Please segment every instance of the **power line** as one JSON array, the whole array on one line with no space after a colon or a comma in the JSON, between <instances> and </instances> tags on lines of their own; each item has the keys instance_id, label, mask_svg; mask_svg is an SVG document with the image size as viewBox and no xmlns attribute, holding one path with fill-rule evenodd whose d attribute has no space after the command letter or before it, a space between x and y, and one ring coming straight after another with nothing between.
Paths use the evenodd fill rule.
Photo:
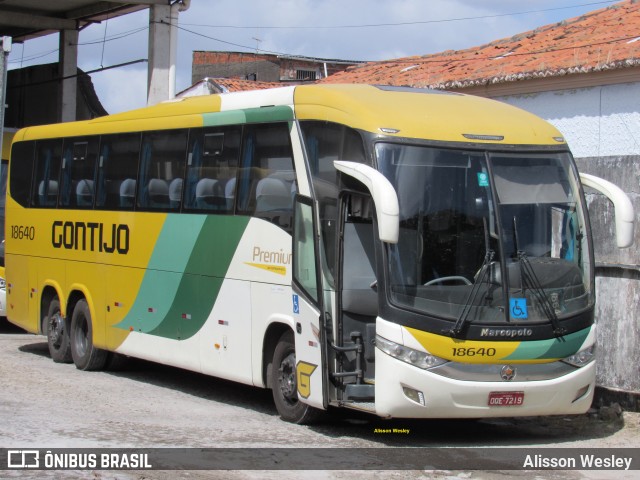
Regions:
<instances>
[{"instance_id":1,"label":"power line","mask_svg":"<svg viewBox=\"0 0 640 480\"><path fill-rule=\"evenodd\" d=\"M81 46L99 44L106 42L117 40L130 36L143 31L148 30L149 26L141 27L127 31L116 34L111 35L99 40L92 41L82 42L77 43L76 45Z\"/></svg>"},{"instance_id":2,"label":"power line","mask_svg":"<svg viewBox=\"0 0 640 480\"><path fill-rule=\"evenodd\" d=\"M194 23L182 23L182 25L217 28L244 29L343 29L366 28L373 28L395 26L402 26L419 25L473 20L477 20L515 16L526 15L534 13L541 13L583 7L599 5L609 5L617 2L620 0L609 0L596 2L586 3L568 6L509 13L466 17L406 22L369 24L335 25L327 25L321 26L315 25L311 26L307 25L281 26L265 26L261 25L253 26L229 25L196 24Z\"/></svg>"},{"instance_id":3,"label":"power line","mask_svg":"<svg viewBox=\"0 0 640 480\"><path fill-rule=\"evenodd\" d=\"M54 53L58 52L58 48L51 50L44 52L35 53L29 56L14 60L11 60L7 63L21 63L25 61L29 61L38 59L39 58L45 57ZM24 44L23 46L23 51L24 49Z\"/></svg>"},{"instance_id":4,"label":"power line","mask_svg":"<svg viewBox=\"0 0 640 480\"><path fill-rule=\"evenodd\" d=\"M213 37L197 32L188 29L176 24L170 24L178 29L192 34L198 36L211 40L219 42L224 44L241 48L251 51L251 50L255 50L255 47L239 44L232 42L227 41L217 38ZM288 53L272 51L261 49L260 52L269 54L278 55L289 55ZM163 21L158 23L164 23Z\"/></svg>"},{"instance_id":5,"label":"power line","mask_svg":"<svg viewBox=\"0 0 640 480\"><path fill-rule=\"evenodd\" d=\"M62 81L67 79L85 76L87 76L93 73L97 73L108 70L112 69L117 68L128 66L139 63L148 62L148 59L140 59L126 62L105 67L103 65L102 67L80 73L39 81L27 83L16 85L11 85L6 88L11 89L16 89L33 86Z\"/></svg>"}]
</instances>

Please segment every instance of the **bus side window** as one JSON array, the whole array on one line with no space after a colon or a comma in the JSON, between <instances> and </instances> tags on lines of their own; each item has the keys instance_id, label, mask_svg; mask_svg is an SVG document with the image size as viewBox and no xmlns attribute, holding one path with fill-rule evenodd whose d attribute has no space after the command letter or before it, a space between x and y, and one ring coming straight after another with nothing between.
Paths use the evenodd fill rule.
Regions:
<instances>
[{"instance_id":1,"label":"bus side window","mask_svg":"<svg viewBox=\"0 0 640 480\"><path fill-rule=\"evenodd\" d=\"M35 181L33 186L32 199L32 205L38 207L56 207L59 188L59 173L60 175L62 140L45 140L37 143L37 149L35 173Z\"/></svg>"},{"instance_id":2,"label":"bus side window","mask_svg":"<svg viewBox=\"0 0 640 480\"><path fill-rule=\"evenodd\" d=\"M124 210L133 210L135 203L135 194L137 182L137 176L140 145L140 133L127 134L107 135L101 137L100 151L98 161L98 169L96 177L96 207L105 209Z\"/></svg>"},{"instance_id":3,"label":"bus side window","mask_svg":"<svg viewBox=\"0 0 640 480\"><path fill-rule=\"evenodd\" d=\"M60 182L60 206L72 208L92 208L94 197L95 168L98 150L99 137L86 137L84 138L69 138L64 140L62 159L62 168Z\"/></svg>"},{"instance_id":4,"label":"bus side window","mask_svg":"<svg viewBox=\"0 0 640 480\"><path fill-rule=\"evenodd\" d=\"M237 126L196 129L191 130L187 160L184 202L186 208L190 210L220 213L233 213L235 194L236 174L240 149L241 127Z\"/></svg>"},{"instance_id":5,"label":"bus side window","mask_svg":"<svg viewBox=\"0 0 640 480\"><path fill-rule=\"evenodd\" d=\"M260 124L247 127L244 139L242 159L242 167L240 172L238 193L239 197L238 207L239 213L251 215L267 219L288 231L292 228L292 218L293 200L296 190L295 176L288 125L284 123L278 124Z\"/></svg>"},{"instance_id":6,"label":"bus side window","mask_svg":"<svg viewBox=\"0 0 640 480\"><path fill-rule=\"evenodd\" d=\"M182 178L184 174L184 169L188 130L178 130L176 131L163 131L145 132L142 136L142 149L138 182L139 186L138 190L137 205L140 209L161 210L179 210L181 203Z\"/></svg>"},{"instance_id":7,"label":"bus side window","mask_svg":"<svg viewBox=\"0 0 640 480\"><path fill-rule=\"evenodd\" d=\"M10 177L10 185L9 185L11 197L23 207L27 207L29 204L35 149L35 141L17 142L12 147L10 167L11 172Z\"/></svg>"}]
</instances>

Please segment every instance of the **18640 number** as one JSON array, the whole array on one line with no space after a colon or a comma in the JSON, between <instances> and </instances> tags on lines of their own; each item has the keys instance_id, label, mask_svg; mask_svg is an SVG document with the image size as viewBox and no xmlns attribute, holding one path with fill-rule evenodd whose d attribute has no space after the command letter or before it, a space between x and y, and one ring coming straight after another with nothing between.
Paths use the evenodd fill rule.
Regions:
<instances>
[{"instance_id":1,"label":"18640 number","mask_svg":"<svg viewBox=\"0 0 640 480\"><path fill-rule=\"evenodd\" d=\"M454 357L473 357L477 356L484 357L482 356L492 357L496 355L496 348L477 348L471 347L467 348L461 347L455 347L451 350Z\"/></svg>"},{"instance_id":2,"label":"18640 number","mask_svg":"<svg viewBox=\"0 0 640 480\"><path fill-rule=\"evenodd\" d=\"M32 226L12 225L10 226L11 236L12 239L25 240L34 240L35 236L35 227Z\"/></svg>"}]
</instances>

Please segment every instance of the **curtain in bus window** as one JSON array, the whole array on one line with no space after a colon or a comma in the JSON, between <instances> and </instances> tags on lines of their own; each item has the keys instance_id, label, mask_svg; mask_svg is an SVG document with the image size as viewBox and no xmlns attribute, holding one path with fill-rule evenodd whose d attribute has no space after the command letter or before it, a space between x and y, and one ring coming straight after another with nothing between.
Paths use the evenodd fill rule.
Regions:
<instances>
[{"instance_id":1,"label":"curtain in bus window","mask_svg":"<svg viewBox=\"0 0 640 480\"><path fill-rule=\"evenodd\" d=\"M108 162L109 154L109 145L106 143L102 143L99 159L99 165L96 182L97 193L96 206L104 206L106 201L106 182L105 173L106 163Z\"/></svg>"},{"instance_id":2,"label":"curtain in bus window","mask_svg":"<svg viewBox=\"0 0 640 480\"><path fill-rule=\"evenodd\" d=\"M313 135L309 135L306 139L306 146L308 155L309 163L312 175L317 175L319 172L319 142L317 138Z\"/></svg>"},{"instance_id":3,"label":"curtain in bus window","mask_svg":"<svg viewBox=\"0 0 640 480\"><path fill-rule=\"evenodd\" d=\"M237 210L244 211L250 210L249 209L251 178L250 172L254 155L254 146L255 140L253 131L250 131L245 135L243 147L242 170L240 174L240 184L238 190L240 192L240 198Z\"/></svg>"},{"instance_id":4,"label":"curtain in bus window","mask_svg":"<svg viewBox=\"0 0 640 480\"><path fill-rule=\"evenodd\" d=\"M139 191L139 206L145 207L149 206L149 195L148 172L151 161L152 149L151 142L146 138L143 142L139 178L139 182L140 186Z\"/></svg>"},{"instance_id":5,"label":"curtain in bus window","mask_svg":"<svg viewBox=\"0 0 640 480\"><path fill-rule=\"evenodd\" d=\"M199 178L199 172L202 160L202 137L201 132L196 133L197 137L189 154L188 161L188 169L185 196L185 205L190 208L195 208L196 188Z\"/></svg>"},{"instance_id":6,"label":"curtain in bus window","mask_svg":"<svg viewBox=\"0 0 640 480\"><path fill-rule=\"evenodd\" d=\"M63 150L61 179L60 200L61 206L68 206L70 202L72 186L73 170L73 148L66 141Z\"/></svg>"}]
</instances>

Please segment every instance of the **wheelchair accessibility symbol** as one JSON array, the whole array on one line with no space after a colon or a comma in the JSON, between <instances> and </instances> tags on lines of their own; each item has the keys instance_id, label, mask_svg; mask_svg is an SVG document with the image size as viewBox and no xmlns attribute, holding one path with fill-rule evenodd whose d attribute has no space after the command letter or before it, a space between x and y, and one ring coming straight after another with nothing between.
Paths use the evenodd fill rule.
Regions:
<instances>
[{"instance_id":1,"label":"wheelchair accessibility symbol","mask_svg":"<svg viewBox=\"0 0 640 480\"><path fill-rule=\"evenodd\" d=\"M511 318L518 319L528 319L528 313L526 301L526 298L510 298L510 310Z\"/></svg>"}]
</instances>

